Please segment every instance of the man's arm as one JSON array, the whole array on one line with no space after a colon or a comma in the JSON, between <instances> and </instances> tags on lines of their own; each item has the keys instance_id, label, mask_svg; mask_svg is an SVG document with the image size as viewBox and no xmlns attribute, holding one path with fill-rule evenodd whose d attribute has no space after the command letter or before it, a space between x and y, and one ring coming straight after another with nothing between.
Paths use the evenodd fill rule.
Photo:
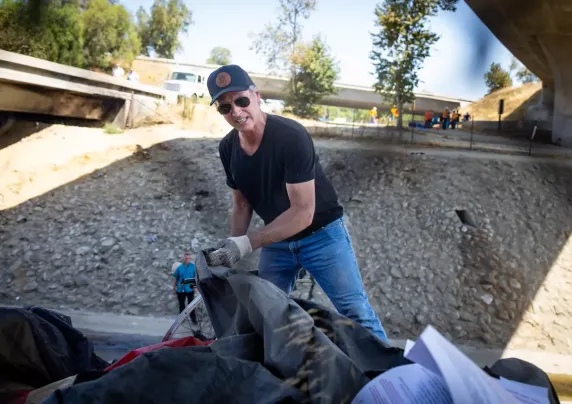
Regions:
<instances>
[{"instance_id":1,"label":"man's arm","mask_svg":"<svg viewBox=\"0 0 572 404\"><path fill-rule=\"evenodd\" d=\"M173 286L173 290L174 294L177 294L177 279L175 279L174 282Z\"/></svg>"},{"instance_id":2,"label":"man's arm","mask_svg":"<svg viewBox=\"0 0 572 404\"><path fill-rule=\"evenodd\" d=\"M242 236L246 234L251 221L253 211L252 208L242 192L236 189L233 189L233 201L231 217L231 236L235 237L238 236Z\"/></svg>"},{"instance_id":3,"label":"man's arm","mask_svg":"<svg viewBox=\"0 0 572 404\"><path fill-rule=\"evenodd\" d=\"M308 227L312 222L315 209L315 190L314 179L306 182L294 184L285 184L290 202L290 208L285 211L274 220L259 231L248 236L253 250L288 238L298 233Z\"/></svg>"}]
</instances>

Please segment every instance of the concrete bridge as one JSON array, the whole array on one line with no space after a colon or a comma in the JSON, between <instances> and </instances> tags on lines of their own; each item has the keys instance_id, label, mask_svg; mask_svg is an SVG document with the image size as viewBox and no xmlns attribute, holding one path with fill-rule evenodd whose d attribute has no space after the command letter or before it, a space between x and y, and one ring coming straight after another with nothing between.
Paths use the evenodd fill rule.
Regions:
<instances>
[{"instance_id":1,"label":"concrete bridge","mask_svg":"<svg viewBox=\"0 0 572 404\"><path fill-rule=\"evenodd\" d=\"M174 93L158 87L167 77L169 71L178 66L192 68L199 73L207 75L218 66L208 65L179 64L172 60L139 57L135 62L134 70L148 73L140 75L143 82L148 75L156 78L155 86L132 82L104 74L59 64L36 58L0 50L0 123L7 114L20 113L87 120L95 122L113 122L121 127L126 126L128 115L136 119L153 113L159 104L168 99L172 100ZM375 93L372 88L336 83L338 93L322 99L321 104L341 107L367 109L377 105L379 110L389 109L392 105L382 100L379 94ZM428 110L439 111L445 108L453 109L467 105L470 101L438 96L432 94L418 93L415 103L416 112L422 113ZM288 80L282 77L254 73L250 74L265 98L282 99L286 96L285 90Z\"/></svg>"},{"instance_id":2,"label":"concrete bridge","mask_svg":"<svg viewBox=\"0 0 572 404\"><path fill-rule=\"evenodd\" d=\"M326 97L319 102L323 105L361 109L370 109L374 106L381 110L389 110L393 104L383 100L379 94L374 92L373 87L360 86L341 83L336 83L337 94ZM143 82L145 78L159 86L167 77L170 71L180 68L189 69L206 76L220 66L216 65L206 65L187 63L181 63L171 59L152 58L141 56L134 61L134 69L140 73ZM472 101L424 93L416 93L415 112L423 113L428 110L441 111L446 108L453 109L467 106ZM284 77L270 75L253 72L248 72L257 86L263 98L276 99L285 99L288 79ZM409 110L412 105L406 105Z\"/></svg>"},{"instance_id":3,"label":"concrete bridge","mask_svg":"<svg viewBox=\"0 0 572 404\"><path fill-rule=\"evenodd\" d=\"M572 0L466 0L466 2L499 40L530 70L543 81L543 98L541 108L538 112L538 119L552 121L552 140L568 147L572 147Z\"/></svg>"},{"instance_id":4,"label":"concrete bridge","mask_svg":"<svg viewBox=\"0 0 572 404\"><path fill-rule=\"evenodd\" d=\"M132 82L104 74L59 64L36 58L0 50L0 114L21 113L42 115L102 122L113 122L120 126L124 126L130 113L134 119L150 114L163 99L167 97L168 92L160 88Z\"/></svg>"}]
</instances>

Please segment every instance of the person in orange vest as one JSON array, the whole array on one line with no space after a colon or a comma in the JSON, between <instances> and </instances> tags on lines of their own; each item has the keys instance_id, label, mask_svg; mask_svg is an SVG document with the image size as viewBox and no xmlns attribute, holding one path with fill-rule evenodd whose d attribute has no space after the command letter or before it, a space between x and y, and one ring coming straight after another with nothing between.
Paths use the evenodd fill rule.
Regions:
<instances>
[{"instance_id":1,"label":"person in orange vest","mask_svg":"<svg viewBox=\"0 0 572 404\"><path fill-rule=\"evenodd\" d=\"M374 106L369 112L370 118L369 124L374 124L376 123L377 115L377 108Z\"/></svg>"},{"instance_id":2,"label":"person in orange vest","mask_svg":"<svg viewBox=\"0 0 572 404\"><path fill-rule=\"evenodd\" d=\"M448 128L449 124L450 112L448 108L446 108L441 115L442 117L442 129L444 130Z\"/></svg>"},{"instance_id":3,"label":"person in orange vest","mask_svg":"<svg viewBox=\"0 0 572 404\"><path fill-rule=\"evenodd\" d=\"M452 114L451 115L451 129L455 129L457 124L459 121L460 116L457 110L454 110Z\"/></svg>"},{"instance_id":4,"label":"person in orange vest","mask_svg":"<svg viewBox=\"0 0 572 404\"><path fill-rule=\"evenodd\" d=\"M396 119L398 117L399 113L398 109L395 105L392 109L391 107L392 120Z\"/></svg>"},{"instance_id":5,"label":"person in orange vest","mask_svg":"<svg viewBox=\"0 0 572 404\"><path fill-rule=\"evenodd\" d=\"M434 114L433 113L432 111L426 111L424 117L424 124L425 128L431 128Z\"/></svg>"}]
</instances>

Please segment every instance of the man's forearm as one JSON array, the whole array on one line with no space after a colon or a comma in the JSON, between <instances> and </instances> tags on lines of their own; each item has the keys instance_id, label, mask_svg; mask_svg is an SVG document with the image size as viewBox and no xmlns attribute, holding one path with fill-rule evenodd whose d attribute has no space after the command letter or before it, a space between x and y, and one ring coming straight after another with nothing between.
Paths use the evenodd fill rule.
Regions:
<instances>
[{"instance_id":1,"label":"man's forearm","mask_svg":"<svg viewBox=\"0 0 572 404\"><path fill-rule=\"evenodd\" d=\"M248 206L239 206L233 205L231 217L231 236L235 237L237 236L241 236L246 234L251 221L252 215L252 209Z\"/></svg>"},{"instance_id":2,"label":"man's forearm","mask_svg":"<svg viewBox=\"0 0 572 404\"><path fill-rule=\"evenodd\" d=\"M312 223L313 215L313 210L309 210L305 208L295 207L291 207L280 215L273 221L260 230L248 236L253 250L288 238L298 233L306 228Z\"/></svg>"}]
</instances>

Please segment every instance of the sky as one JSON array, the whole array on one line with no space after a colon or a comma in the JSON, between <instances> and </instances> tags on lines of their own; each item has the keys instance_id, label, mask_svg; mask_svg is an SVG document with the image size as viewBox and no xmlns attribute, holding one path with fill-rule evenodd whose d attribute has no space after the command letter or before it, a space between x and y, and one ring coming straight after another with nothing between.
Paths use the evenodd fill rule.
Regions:
<instances>
[{"instance_id":1,"label":"sky","mask_svg":"<svg viewBox=\"0 0 572 404\"><path fill-rule=\"evenodd\" d=\"M508 68L512 55L492 34L465 3L461 0L455 13L442 12L430 21L431 30L439 35L440 39L432 48L431 56L425 60L424 65L419 74L420 80L417 91L475 101L485 95L486 89L483 76L492 62L500 62L503 67ZM276 20L279 0L184 0L193 13L193 22L186 35L181 36L183 48L175 57L177 61L203 64L209 56L211 49L217 46L231 49L232 61L248 71L262 73L267 71L263 58L250 49L253 34L262 30L265 24ZM376 31L373 12L379 0L318 0L316 9L303 24L303 40L310 40L318 33L325 39L340 67L340 82L350 84L369 86L374 83L373 68L369 55L372 49L371 33ZM123 0L123 4L134 13L139 7L150 8L153 0Z\"/></svg>"}]
</instances>

